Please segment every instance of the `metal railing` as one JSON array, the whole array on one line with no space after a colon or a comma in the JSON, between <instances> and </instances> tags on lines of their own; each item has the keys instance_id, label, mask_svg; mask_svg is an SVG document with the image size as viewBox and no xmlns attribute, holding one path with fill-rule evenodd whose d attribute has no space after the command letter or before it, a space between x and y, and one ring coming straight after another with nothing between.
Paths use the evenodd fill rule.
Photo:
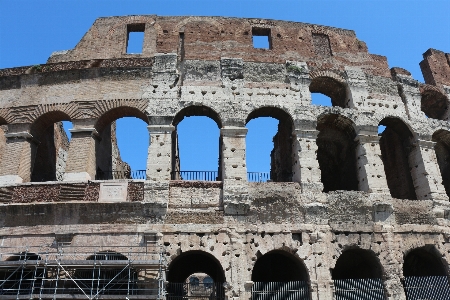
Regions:
<instances>
[{"instance_id":1,"label":"metal railing","mask_svg":"<svg viewBox=\"0 0 450 300\"><path fill-rule=\"evenodd\" d=\"M404 278L403 283L406 296L408 300L431 299L435 299L439 300L450 299L450 289L449 278L446 276L426 276L422 277L410 276Z\"/></svg>"},{"instance_id":2,"label":"metal railing","mask_svg":"<svg viewBox=\"0 0 450 300\"><path fill-rule=\"evenodd\" d=\"M369 278L367 279L346 279L334 280L335 292L335 296L336 300L360 299L363 300L386 300L384 289L383 281L379 278Z\"/></svg>"},{"instance_id":3,"label":"metal railing","mask_svg":"<svg viewBox=\"0 0 450 300\"><path fill-rule=\"evenodd\" d=\"M171 176L172 180L189 180L208 181L219 181L218 175L218 171L172 171Z\"/></svg>"},{"instance_id":4,"label":"metal railing","mask_svg":"<svg viewBox=\"0 0 450 300\"><path fill-rule=\"evenodd\" d=\"M149 250L146 246L140 247L108 246L104 248L88 247L58 247L45 247L47 251L37 251L25 249L2 247L0 266L0 299L58 299L62 298L81 299L125 299L159 299L165 295L165 274L167 266L164 253L156 246Z\"/></svg>"},{"instance_id":5,"label":"metal railing","mask_svg":"<svg viewBox=\"0 0 450 300\"><path fill-rule=\"evenodd\" d=\"M250 182L266 182L270 180L270 172L247 172L247 181Z\"/></svg>"},{"instance_id":6,"label":"metal railing","mask_svg":"<svg viewBox=\"0 0 450 300\"><path fill-rule=\"evenodd\" d=\"M295 300L310 300L310 296L309 285L306 281L290 281L288 282L254 282L251 293L252 293L252 300L286 299Z\"/></svg>"},{"instance_id":7,"label":"metal railing","mask_svg":"<svg viewBox=\"0 0 450 300\"><path fill-rule=\"evenodd\" d=\"M193 299L199 299L218 300L225 299L225 295L224 290L223 283L195 283L197 284L189 283L175 283L169 282L167 286L167 300L185 300L190 298Z\"/></svg>"},{"instance_id":8,"label":"metal railing","mask_svg":"<svg viewBox=\"0 0 450 300\"><path fill-rule=\"evenodd\" d=\"M134 170L130 171L98 171L96 174L96 180L103 180L124 179L146 179L146 170Z\"/></svg>"}]
</instances>

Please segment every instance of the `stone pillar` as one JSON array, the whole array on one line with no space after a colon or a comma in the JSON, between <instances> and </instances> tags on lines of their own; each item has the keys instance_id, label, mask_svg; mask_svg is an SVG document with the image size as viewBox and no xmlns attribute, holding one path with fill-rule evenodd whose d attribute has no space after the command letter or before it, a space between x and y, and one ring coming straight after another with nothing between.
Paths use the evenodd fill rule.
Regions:
<instances>
[{"instance_id":1,"label":"stone pillar","mask_svg":"<svg viewBox=\"0 0 450 300\"><path fill-rule=\"evenodd\" d=\"M318 147L316 143L316 140L319 133L317 130L295 130L293 140L293 181L301 183L302 191L318 192L322 192L323 188L323 185L321 181L321 172L317 158L317 153Z\"/></svg>"},{"instance_id":2,"label":"stone pillar","mask_svg":"<svg viewBox=\"0 0 450 300\"><path fill-rule=\"evenodd\" d=\"M438 164L434 148L436 142L421 140L419 140L414 146L409 156L409 163L416 193L417 199L422 200L430 199L437 200L449 200L442 182L442 178Z\"/></svg>"},{"instance_id":3,"label":"stone pillar","mask_svg":"<svg viewBox=\"0 0 450 300\"><path fill-rule=\"evenodd\" d=\"M245 149L245 139L247 132L247 128L241 127L226 126L221 129L221 164L220 168L222 172L223 188L223 201L225 213L233 215L246 215L251 204L248 197L248 188Z\"/></svg>"},{"instance_id":4,"label":"stone pillar","mask_svg":"<svg viewBox=\"0 0 450 300\"><path fill-rule=\"evenodd\" d=\"M375 129L367 131L360 130L357 134L355 140L357 143L356 149L357 163L357 170L359 185L359 190L362 191L372 193L378 193L390 195L389 189L386 178L383 162L381 158L381 149L379 144L380 138L376 133L376 126Z\"/></svg>"},{"instance_id":5,"label":"stone pillar","mask_svg":"<svg viewBox=\"0 0 450 300\"><path fill-rule=\"evenodd\" d=\"M368 89L368 85L366 79L365 73L358 67L352 67L346 66L345 70L347 77L347 81L348 85L347 86L348 102L346 103L346 107L352 108L364 106L365 99L369 96Z\"/></svg>"},{"instance_id":6,"label":"stone pillar","mask_svg":"<svg viewBox=\"0 0 450 300\"><path fill-rule=\"evenodd\" d=\"M246 136L248 129L244 127L223 126L220 130L222 142L221 165L222 174L222 179L226 180L247 181L246 152Z\"/></svg>"},{"instance_id":7,"label":"stone pillar","mask_svg":"<svg viewBox=\"0 0 450 300\"><path fill-rule=\"evenodd\" d=\"M5 152L0 163L0 185L7 185L16 183L29 182L31 178L32 169L34 164L34 157L36 153L37 145L38 141L27 131L16 131L9 127L9 132L5 134L6 142Z\"/></svg>"},{"instance_id":8,"label":"stone pillar","mask_svg":"<svg viewBox=\"0 0 450 300\"><path fill-rule=\"evenodd\" d=\"M147 180L154 181L170 181L172 169L172 134L175 129L175 127L171 125L148 125L148 129L150 136L150 142L148 150L147 165L146 174Z\"/></svg>"},{"instance_id":9,"label":"stone pillar","mask_svg":"<svg viewBox=\"0 0 450 300\"><path fill-rule=\"evenodd\" d=\"M96 171L96 139L98 136L97 130L93 127L77 128L75 123L74 128L70 129L71 137L67 159L66 168L66 172L64 176L64 181L86 181L95 179Z\"/></svg>"}]
</instances>

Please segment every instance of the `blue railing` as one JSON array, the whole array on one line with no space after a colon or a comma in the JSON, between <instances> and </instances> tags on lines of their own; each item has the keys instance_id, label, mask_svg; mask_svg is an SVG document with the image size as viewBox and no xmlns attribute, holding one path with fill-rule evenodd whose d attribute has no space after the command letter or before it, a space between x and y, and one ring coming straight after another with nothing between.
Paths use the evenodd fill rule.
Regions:
<instances>
[{"instance_id":1,"label":"blue railing","mask_svg":"<svg viewBox=\"0 0 450 300\"><path fill-rule=\"evenodd\" d=\"M96 180L103 180L124 179L146 179L146 170L134 170L130 171L98 171L96 175Z\"/></svg>"},{"instance_id":2,"label":"blue railing","mask_svg":"<svg viewBox=\"0 0 450 300\"><path fill-rule=\"evenodd\" d=\"M218 171L174 171L170 174L172 175L172 180L189 180L208 181L219 181L218 175Z\"/></svg>"},{"instance_id":3,"label":"blue railing","mask_svg":"<svg viewBox=\"0 0 450 300\"><path fill-rule=\"evenodd\" d=\"M250 182L266 182L270 180L270 172L247 172L247 181Z\"/></svg>"}]
</instances>

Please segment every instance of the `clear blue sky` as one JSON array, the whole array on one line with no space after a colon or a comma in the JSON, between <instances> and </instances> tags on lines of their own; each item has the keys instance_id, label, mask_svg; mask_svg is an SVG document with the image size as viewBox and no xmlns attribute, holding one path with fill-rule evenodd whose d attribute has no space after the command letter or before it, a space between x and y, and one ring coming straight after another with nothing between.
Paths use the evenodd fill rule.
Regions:
<instances>
[{"instance_id":1,"label":"clear blue sky","mask_svg":"<svg viewBox=\"0 0 450 300\"><path fill-rule=\"evenodd\" d=\"M357 0L345 0L323 1L318 0L272 1L238 1L228 0L190 1L186 0L172 1L168 0L162 1L66 0L27 0L0 0L0 68L5 68L45 63L52 51L72 49L98 17L139 14L249 17L285 20L325 25L354 30L358 38L366 42L371 53L387 56L390 67L398 66L409 70L415 79L423 81L419 66L423 53L430 47L450 53L450 0L377 0L371 1ZM188 118L179 125L181 159L183 170L217 170L218 129L204 130L215 126L212 120L192 120ZM145 169L148 135L145 125L142 121L130 122L118 121L118 135L120 150L124 160L130 163L133 169ZM249 123L247 162L249 171L268 171L272 136L276 133L276 122L264 122L257 120ZM198 136L191 133L200 131L204 133Z\"/></svg>"}]
</instances>

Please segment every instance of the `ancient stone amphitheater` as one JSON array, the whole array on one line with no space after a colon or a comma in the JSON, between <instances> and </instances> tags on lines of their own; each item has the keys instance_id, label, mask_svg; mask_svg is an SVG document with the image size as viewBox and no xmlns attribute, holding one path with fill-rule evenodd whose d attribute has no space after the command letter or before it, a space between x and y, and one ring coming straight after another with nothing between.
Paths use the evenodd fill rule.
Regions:
<instances>
[{"instance_id":1,"label":"ancient stone amphitheater","mask_svg":"<svg viewBox=\"0 0 450 300\"><path fill-rule=\"evenodd\" d=\"M426 50L421 66L426 83L417 82L406 69L388 67L386 57L368 53L367 46L350 30L283 21L210 17L127 16L98 18L74 49L53 53L46 64L0 70L0 222L1 226L0 299L306 299L450 299L449 276L450 246L450 108L450 55L435 49ZM218 170L211 176L201 170L192 175L180 170L177 142L177 126L184 117L208 116L220 127L220 150ZM115 119L132 116L147 122L150 142L146 170L141 177L120 160L115 139ZM280 120L271 157L270 180L261 180L262 174L249 173L246 166L246 123L258 117L272 117ZM144 32L142 54L127 53L128 36L134 32ZM332 107L312 105L311 92L330 96ZM267 38L268 49L255 48L251 40L255 35ZM73 122L70 142L62 129L61 121ZM379 134L379 124L387 127Z\"/></svg>"}]
</instances>

